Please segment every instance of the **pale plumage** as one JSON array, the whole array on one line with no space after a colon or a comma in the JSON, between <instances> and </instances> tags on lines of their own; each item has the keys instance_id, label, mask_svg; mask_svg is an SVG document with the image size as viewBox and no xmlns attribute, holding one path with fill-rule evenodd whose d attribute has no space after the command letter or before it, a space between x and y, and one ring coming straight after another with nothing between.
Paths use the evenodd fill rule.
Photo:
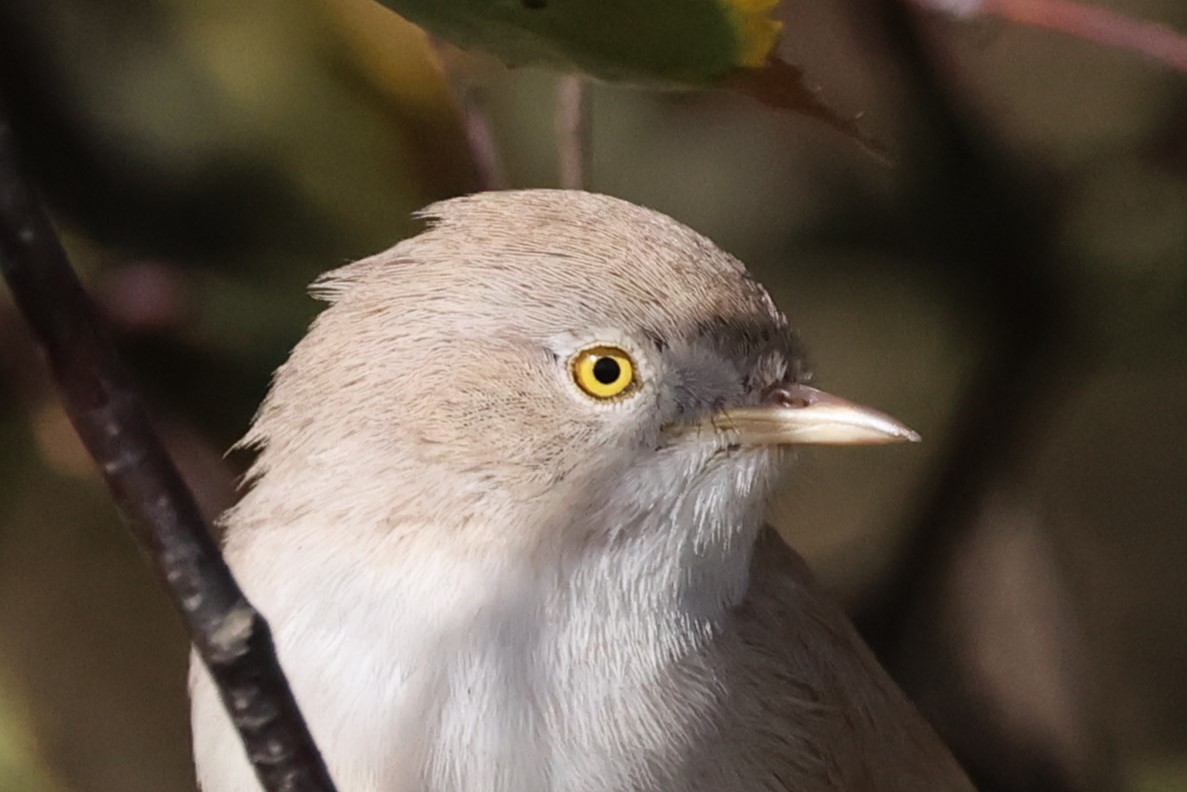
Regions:
<instances>
[{"instance_id":1,"label":"pale plumage","mask_svg":"<svg viewBox=\"0 0 1187 792\"><path fill-rule=\"evenodd\" d=\"M805 567L762 523L764 501L787 457L782 448L739 445L703 421L728 409L763 404L774 389L804 378L787 321L739 263L701 237L662 215L610 198L560 190L483 194L430 207L431 229L391 250L332 273L315 288L331 302L281 369L246 441L259 449L252 488L226 518L228 559L250 598L270 620L283 665L341 792L699 790L971 790L944 747L880 669L837 607L817 589ZM193 673L195 756L203 792L254 792L258 789L204 672ZM637 364L637 383L620 398L597 401L575 386L569 360L589 345L613 345Z\"/></svg>"}]
</instances>

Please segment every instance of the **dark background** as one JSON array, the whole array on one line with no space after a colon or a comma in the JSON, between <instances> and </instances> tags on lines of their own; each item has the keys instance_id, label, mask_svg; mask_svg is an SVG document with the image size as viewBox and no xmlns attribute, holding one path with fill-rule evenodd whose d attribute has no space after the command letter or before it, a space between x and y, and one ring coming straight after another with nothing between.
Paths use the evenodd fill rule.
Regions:
<instances>
[{"instance_id":1,"label":"dark background","mask_svg":"<svg viewBox=\"0 0 1187 792\"><path fill-rule=\"evenodd\" d=\"M752 266L799 328L825 387L889 411L923 432L923 446L808 453L773 507L772 518L846 601L880 654L954 745L985 789L1187 790L1187 76L1122 52L997 22L918 19L885 2L788 0L783 56L805 66L828 100L891 146L893 162L886 166L835 133L723 92L679 94L594 86L591 188L658 208L704 232ZM177 458L211 517L231 502L244 457L222 454L246 428L271 373L317 310L303 288L318 272L387 247L416 228L408 215L429 201L478 187L450 89L419 33L368 0L8 0L0 9L0 91L16 117L28 164L52 207L75 265L112 324ZM185 693L186 644L180 626L69 427L6 292L0 295L0 791L192 789ZM552 186L556 181L552 75L462 59L468 75L485 91L513 186ZM1106 6L1187 30L1182 0L1109 0Z\"/></svg>"}]
</instances>

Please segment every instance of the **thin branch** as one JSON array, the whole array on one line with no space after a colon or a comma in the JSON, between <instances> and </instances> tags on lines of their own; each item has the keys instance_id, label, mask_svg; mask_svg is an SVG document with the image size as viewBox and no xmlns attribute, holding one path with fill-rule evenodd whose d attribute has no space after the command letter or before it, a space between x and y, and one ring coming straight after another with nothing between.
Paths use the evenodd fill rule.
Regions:
<instances>
[{"instance_id":1,"label":"thin branch","mask_svg":"<svg viewBox=\"0 0 1187 792\"><path fill-rule=\"evenodd\" d=\"M488 190L497 190L506 189L508 184L502 159L494 136L486 103L480 89L472 85L457 89L458 99L461 107L464 130L471 150L483 189Z\"/></svg>"},{"instance_id":2,"label":"thin branch","mask_svg":"<svg viewBox=\"0 0 1187 792\"><path fill-rule=\"evenodd\" d=\"M187 488L151 426L147 413L70 264L51 224L19 166L14 133L4 109L0 107L0 267L22 314L41 345L72 423L102 471L118 505L146 547L183 618L195 647L214 678L264 789L273 792L333 792L327 768L308 731L279 666L267 623L245 598L232 577Z\"/></svg>"},{"instance_id":3,"label":"thin branch","mask_svg":"<svg viewBox=\"0 0 1187 792\"><path fill-rule=\"evenodd\" d=\"M494 134L489 112L483 91L459 69L456 56L442 40L429 36L429 42L458 104L462 123L481 186L485 190L502 190L508 187L506 171L499 147Z\"/></svg>"},{"instance_id":4,"label":"thin branch","mask_svg":"<svg viewBox=\"0 0 1187 792\"><path fill-rule=\"evenodd\" d=\"M1069 0L909 0L917 5L932 10L963 16L995 16L1011 22L1039 27L1111 47L1137 52L1187 75L1187 35L1160 24L1132 18L1102 7L1088 6Z\"/></svg>"},{"instance_id":5,"label":"thin branch","mask_svg":"<svg viewBox=\"0 0 1187 792\"><path fill-rule=\"evenodd\" d=\"M556 131L558 158L559 184L565 189L584 189L586 184L590 151L590 123L589 119L590 99L585 80L580 74L562 75L557 85Z\"/></svg>"}]
</instances>

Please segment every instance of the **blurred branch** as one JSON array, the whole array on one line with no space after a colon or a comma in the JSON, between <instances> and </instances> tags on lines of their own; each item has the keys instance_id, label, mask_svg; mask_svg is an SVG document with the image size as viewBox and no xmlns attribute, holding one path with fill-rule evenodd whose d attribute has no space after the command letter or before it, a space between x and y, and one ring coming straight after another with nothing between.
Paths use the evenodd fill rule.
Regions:
<instances>
[{"instance_id":1,"label":"blurred branch","mask_svg":"<svg viewBox=\"0 0 1187 792\"><path fill-rule=\"evenodd\" d=\"M590 123L589 119L590 99L585 79L578 74L565 74L558 79L557 95L556 129L560 187L567 189L584 189L586 185L590 147Z\"/></svg>"},{"instance_id":2,"label":"blurred branch","mask_svg":"<svg viewBox=\"0 0 1187 792\"><path fill-rule=\"evenodd\" d=\"M961 16L995 16L1011 22L1044 28L1107 46L1137 52L1187 75L1187 36L1160 24L1128 17L1106 8L1089 6L1067 0L909 0L920 7Z\"/></svg>"},{"instance_id":3,"label":"blurred branch","mask_svg":"<svg viewBox=\"0 0 1187 792\"><path fill-rule=\"evenodd\" d=\"M493 132L485 101L479 89L472 86L457 89L458 100L461 107L464 130L472 152L483 190L495 190L506 189L507 181L503 164Z\"/></svg>"},{"instance_id":4,"label":"blurred branch","mask_svg":"<svg viewBox=\"0 0 1187 792\"><path fill-rule=\"evenodd\" d=\"M960 261L960 280L985 307L990 338L959 406L948 447L944 451L931 493L921 502L894 570L858 609L856 620L872 647L953 748L982 790L1071 790L1083 788L1063 760L994 721L978 698L977 669L968 666L961 644L969 625L953 623L945 585L994 499L1019 491L1025 456L1067 379L1068 293L1054 250L1054 208L1017 165L985 132L989 128L955 97L944 77L948 69L928 47L907 4L921 1L861 0L858 11L863 22L872 21L905 86L914 136L906 158L921 182L898 207L939 249L929 252L950 270ZM1093 759L1110 766L1107 749Z\"/></svg>"},{"instance_id":5,"label":"blurred branch","mask_svg":"<svg viewBox=\"0 0 1187 792\"><path fill-rule=\"evenodd\" d=\"M487 105L482 90L467 77L459 65L457 54L449 48L449 44L433 36L429 36L430 45L451 87L459 107L463 127L482 190L505 190L508 186L504 163L493 130Z\"/></svg>"},{"instance_id":6,"label":"blurred branch","mask_svg":"<svg viewBox=\"0 0 1187 792\"><path fill-rule=\"evenodd\" d=\"M140 535L186 624L193 642L212 675L264 788L270 792L333 792L332 782L280 669L267 623L241 593L200 515L198 507L151 426L147 413L72 268L51 224L18 164L15 136L4 109L0 107L0 266L17 304L42 347L72 423L102 471L121 510Z\"/></svg>"}]
</instances>

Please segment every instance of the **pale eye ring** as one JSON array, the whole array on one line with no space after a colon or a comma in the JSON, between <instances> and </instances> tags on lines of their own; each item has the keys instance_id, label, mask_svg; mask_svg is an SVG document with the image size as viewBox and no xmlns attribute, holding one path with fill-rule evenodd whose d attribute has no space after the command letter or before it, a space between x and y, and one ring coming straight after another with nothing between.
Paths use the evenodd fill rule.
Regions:
<instances>
[{"instance_id":1,"label":"pale eye ring","mask_svg":"<svg viewBox=\"0 0 1187 792\"><path fill-rule=\"evenodd\" d=\"M571 371L574 381L583 392L598 400L616 399L628 394L638 386L635 363L629 353L619 347L608 345L597 345L580 350L573 358L571 364Z\"/></svg>"}]
</instances>

